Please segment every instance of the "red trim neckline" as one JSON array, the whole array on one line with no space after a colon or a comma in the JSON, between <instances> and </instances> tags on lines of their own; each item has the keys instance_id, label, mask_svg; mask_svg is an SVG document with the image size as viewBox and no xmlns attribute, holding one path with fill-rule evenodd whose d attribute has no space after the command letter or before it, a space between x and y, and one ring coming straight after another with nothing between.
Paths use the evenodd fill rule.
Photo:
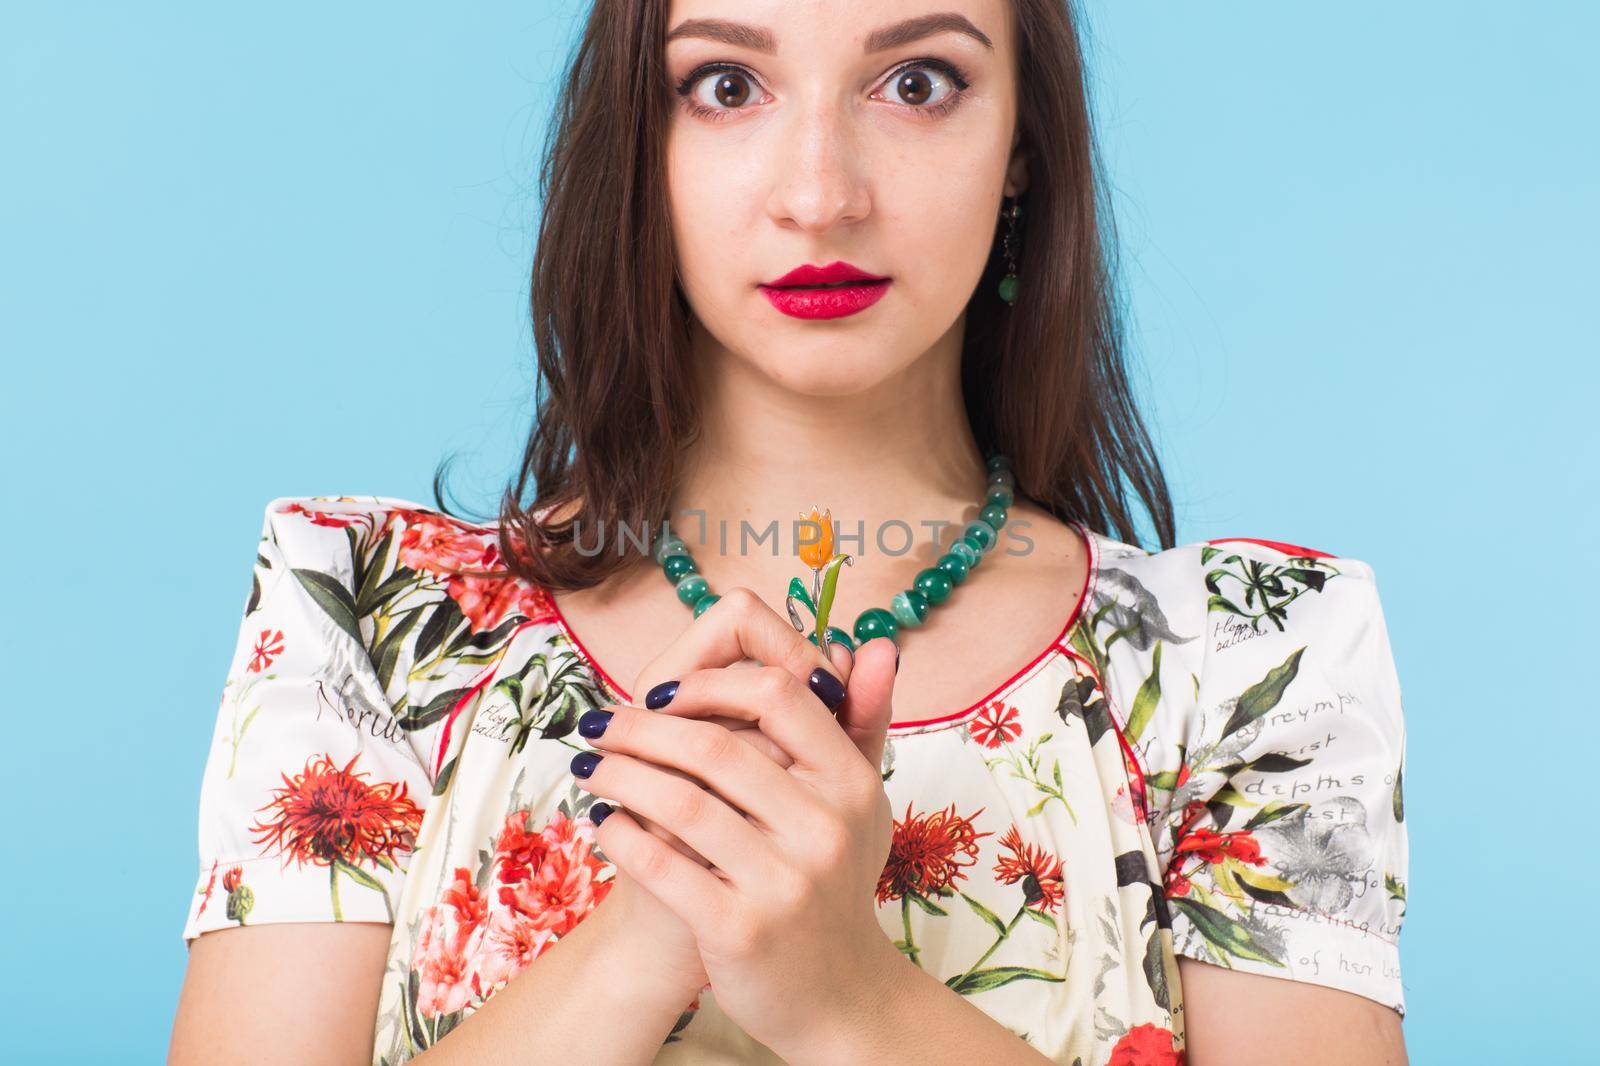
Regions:
<instances>
[{"instance_id":1,"label":"red trim neckline","mask_svg":"<svg viewBox=\"0 0 1600 1066\"><path fill-rule=\"evenodd\" d=\"M926 730L932 726L956 724L1006 693L1018 682L1043 662L1065 651L1068 635L1081 616L1096 584L1101 562L1100 550L1093 533L1078 521L1069 519L1067 523L1077 531L1084 545L1088 563L1079 596L1061 629L1049 644L1023 666L981 698L964 708L939 716L912 721L890 722L888 735ZM552 594L548 597L555 621L589 667L622 702L633 703L632 697L604 670L565 617Z\"/></svg>"}]
</instances>

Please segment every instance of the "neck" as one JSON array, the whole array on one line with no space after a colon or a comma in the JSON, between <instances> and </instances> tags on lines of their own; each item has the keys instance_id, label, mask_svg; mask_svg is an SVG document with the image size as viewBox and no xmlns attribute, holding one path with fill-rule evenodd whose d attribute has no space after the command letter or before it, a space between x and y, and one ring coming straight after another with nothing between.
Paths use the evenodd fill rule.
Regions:
<instances>
[{"instance_id":1,"label":"neck","mask_svg":"<svg viewBox=\"0 0 1600 1066\"><path fill-rule=\"evenodd\" d=\"M847 583L876 602L909 585L916 570L933 564L933 538L946 551L963 523L975 517L985 482L984 460L971 433L959 385L962 323L958 322L931 350L882 383L838 397L797 393L709 340L698 345L695 362L702 401L700 429L671 502L670 519L716 592L747 584L773 603L790 576L806 576L795 556L795 522L813 506L830 511L840 539L835 548L855 557Z\"/></svg>"}]
</instances>

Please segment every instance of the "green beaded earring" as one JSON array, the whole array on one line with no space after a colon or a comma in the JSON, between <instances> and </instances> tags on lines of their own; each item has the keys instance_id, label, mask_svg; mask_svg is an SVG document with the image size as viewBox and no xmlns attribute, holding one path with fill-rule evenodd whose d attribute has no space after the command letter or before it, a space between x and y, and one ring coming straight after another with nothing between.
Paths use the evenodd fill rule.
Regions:
<instances>
[{"instance_id":1,"label":"green beaded earring","mask_svg":"<svg viewBox=\"0 0 1600 1066\"><path fill-rule=\"evenodd\" d=\"M1016 235L1017 221L1021 213L1020 198L1013 198L1011 208L1002 210L1002 216L1008 219L1007 228L1003 236L1003 251L1006 262L1007 272L999 282L998 291L1001 298L1009 305L1014 305L1018 293L1019 283L1016 256Z\"/></svg>"}]
</instances>

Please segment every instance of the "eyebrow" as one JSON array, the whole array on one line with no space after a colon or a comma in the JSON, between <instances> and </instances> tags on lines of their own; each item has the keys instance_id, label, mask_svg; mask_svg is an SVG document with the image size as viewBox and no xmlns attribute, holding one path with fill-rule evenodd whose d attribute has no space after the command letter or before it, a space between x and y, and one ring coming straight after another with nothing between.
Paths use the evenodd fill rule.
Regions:
<instances>
[{"instance_id":1,"label":"eyebrow","mask_svg":"<svg viewBox=\"0 0 1600 1066\"><path fill-rule=\"evenodd\" d=\"M964 16L955 12L942 12L917 16L876 29L867 36L863 46L864 53L871 54L902 46L944 32L955 32L969 36L992 51L993 45L990 39ZM700 38L770 54L777 50L775 37L768 28L722 19L707 18L686 20L666 34L666 41L682 38Z\"/></svg>"}]
</instances>

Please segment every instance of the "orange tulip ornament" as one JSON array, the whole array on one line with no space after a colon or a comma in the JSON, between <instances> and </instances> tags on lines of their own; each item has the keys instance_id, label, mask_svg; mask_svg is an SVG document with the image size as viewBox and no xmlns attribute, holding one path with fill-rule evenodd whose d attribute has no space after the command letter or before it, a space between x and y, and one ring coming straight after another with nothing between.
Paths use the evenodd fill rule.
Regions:
<instances>
[{"instance_id":1,"label":"orange tulip ornament","mask_svg":"<svg viewBox=\"0 0 1600 1066\"><path fill-rule=\"evenodd\" d=\"M854 565L851 555L834 552L834 533L830 509L820 511L814 505L809 512L800 512L800 520L797 524L797 554L801 562L813 572L810 592L799 577L792 578L785 604L791 622L799 632L818 645L826 658L831 642L842 640L849 645L849 637L841 631L828 626L829 613L837 590L838 578L842 564ZM812 632L808 633L806 625L796 606L797 602L805 606L813 616Z\"/></svg>"}]
</instances>

